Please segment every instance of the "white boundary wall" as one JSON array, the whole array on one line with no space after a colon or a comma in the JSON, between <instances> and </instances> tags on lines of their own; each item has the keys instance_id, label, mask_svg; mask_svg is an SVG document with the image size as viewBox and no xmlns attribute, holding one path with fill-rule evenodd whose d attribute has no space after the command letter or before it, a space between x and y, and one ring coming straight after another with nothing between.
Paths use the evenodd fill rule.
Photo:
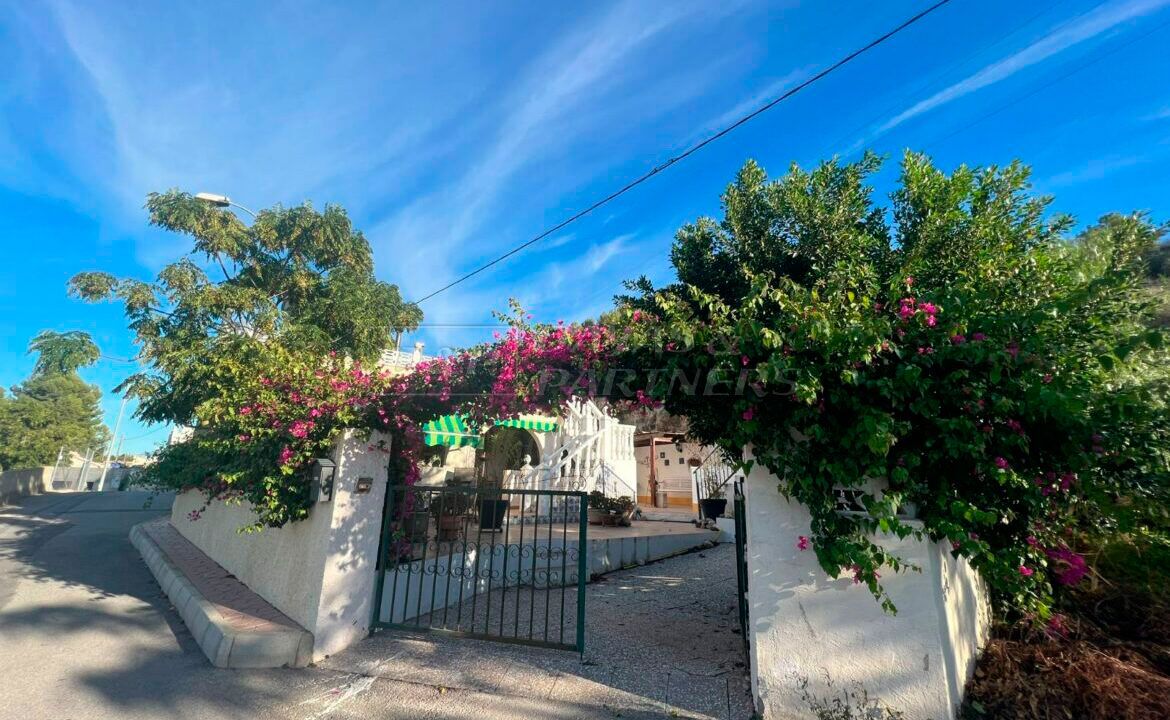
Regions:
<instances>
[{"instance_id":1,"label":"white boundary wall","mask_svg":"<svg viewBox=\"0 0 1170 720\"><path fill-rule=\"evenodd\" d=\"M241 534L236 531L254 521L255 515L246 506L212 503L197 521L188 520L187 513L202 506L203 495L193 491L175 497L171 520L174 527L197 547L314 636L314 660L335 653L368 634L372 610L381 519L386 490L389 438L376 432L367 439L349 430L334 449L333 460L337 464L333 501L314 504L307 519L253 534ZM369 493L353 493L358 477L374 478Z\"/></svg>"},{"instance_id":2,"label":"white boundary wall","mask_svg":"<svg viewBox=\"0 0 1170 720\"><path fill-rule=\"evenodd\" d=\"M798 536L808 535L811 518L804 506L786 500L777 490L778 478L756 465L745 481L752 688L762 718L816 718L799 685L807 679L807 693L823 701L859 686L884 706L904 714L905 720L945 720L955 717L966 680L971 676L979 649L986 642L990 619L983 584L965 561L951 558L949 544L883 537L880 544L922 568L922 572L883 573L882 582L899 610L896 616L885 613L864 585L855 585L850 577L833 581L819 566L813 550L799 551Z\"/></svg>"}]
</instances>

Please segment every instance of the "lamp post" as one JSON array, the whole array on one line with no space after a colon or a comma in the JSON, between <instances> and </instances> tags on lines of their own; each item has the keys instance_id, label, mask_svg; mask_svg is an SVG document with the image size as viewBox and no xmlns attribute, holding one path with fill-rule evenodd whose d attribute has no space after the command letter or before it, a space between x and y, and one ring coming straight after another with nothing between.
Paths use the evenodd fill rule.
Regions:
<instances>
[{"instance_id":1,"label":"lamp post","mask_svg":"<svg viewBox=\"0 0 1170 720\"><path fill-rule=\"evenodd\" d=\"M247 213L255 220L257 214L245 207L231 200L228 196L218 194L203 192L198 192L194 197L198 200L222 208L235 207Z\"/></svg>"}]
</instances>

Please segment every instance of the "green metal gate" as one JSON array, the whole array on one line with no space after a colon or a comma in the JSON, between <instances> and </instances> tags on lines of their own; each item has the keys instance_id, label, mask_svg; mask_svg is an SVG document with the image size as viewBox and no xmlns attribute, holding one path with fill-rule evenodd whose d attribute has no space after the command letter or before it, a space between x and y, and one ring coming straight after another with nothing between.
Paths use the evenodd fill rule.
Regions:
<instances>
[{"instance_id":1,"label":"green metal gate","mask_svg":"<svg viewBox=\"0 0 1170 720\"><path fill-rule=\"evenodd\" d=\"M585 639L585 585L587 581L587 500L584 492L463 487L389 486L380 545L372 627L436 631L476 638L583 651Z\"/></svg>"},{"instance_id":2,"label":"green metal gate","mask_svg":"<svg viewBox=\"0 0 1170 720\"><path fill-rule=\"evenodd\" d=\"M746 518L745 499L742 480L736 480L733 484L734 513L738 602L739 621L742 635L746 647L748 640L748 622L749 618L748 591L748 570L746 554Z\"/></svg>"}]
</instances>

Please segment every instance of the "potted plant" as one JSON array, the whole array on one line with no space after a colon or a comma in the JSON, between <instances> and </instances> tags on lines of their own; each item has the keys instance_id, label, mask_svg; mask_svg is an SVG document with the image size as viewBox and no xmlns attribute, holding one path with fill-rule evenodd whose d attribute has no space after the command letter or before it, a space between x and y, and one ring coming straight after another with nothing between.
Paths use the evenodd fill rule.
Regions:
<instances>
[{"instance_id":1,"label":"potted plant","mask_svg":"<svg viewBox=\"0 0 1170 720\"><path fill-rule=\"evenodd\" d=\"M712 520L722 516L726 509L727 501L725 494L726 480L720 481L714 476L706 474L700 477L700 486L703 492L703 496L699 501L700 509L703 517Z\"/></svg>"},{"instance_id":2,"label":"potted plant","mask_svg":"<svg viewBox=\"0 0 1170 720\"><path fill-rule=\"evenodd\" d=\"M489 490L480 494L479 507L479 526L481 530L492 532L501 531L503 522L508 509L509 501L501 498L500 493Z\"/></svg>"},{"instance_id":3,"label":"potted plant","mask_svg":"<svg viewBox=\"0 0 1170 720\"><path fill-rule=\"evenodd\" d=\"M611 500L600 491L596 490L590 493L588 497L588 507L587 511L588 523L594 525L600 525L604 524L605 518L612 506Z\"/></svg>"},{"instance_id":4,"label":"potted plant","mask_svg":"<svg viewBox=\"0 0 1170 720\"><path fill-rule=\"evenodd\" d=\"M438 541L448 541L457 539L466 521L470 506L470 495L463 492L445 493L443 498L433 498L430 506L431 514L436 518L437 534Z\"/></svg>"}]
</instances>

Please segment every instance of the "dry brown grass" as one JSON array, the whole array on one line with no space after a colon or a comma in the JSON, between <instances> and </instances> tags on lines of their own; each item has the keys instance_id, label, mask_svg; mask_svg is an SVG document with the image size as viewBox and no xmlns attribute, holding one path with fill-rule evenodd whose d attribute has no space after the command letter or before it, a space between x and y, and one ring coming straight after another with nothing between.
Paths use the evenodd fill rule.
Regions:
<instances>
[{"instance_id":1,"label":"dry brown grass","mask_svg":"<svg viewBox=\"0 0 1170 720\"><path fill-rule=\"evenodd\" d=\"M986 650L975 679L968 689L968 706L979 704L984 710L982 717L1028 720L1164 720L1170 717L1170 678L1151 665L1143 656L1121 648L1103 650L1084 640L1041 642L994 639ZM972 711L967 717L980 717Z\"/></svg>"},{"instance_id":2,"label":"dry brown grass","mask_svg":"<svg viewBox=\"0 0 1170 720\"><path fill-rule=\"evenodd\" d=\"M1028 720L1170 720L1170 611L1137 595L1085 593L1078 596L1068 621L1069 636L1053 638L1033 630L1001 628L983 654L976 675L967 690L965 718Z\"/></svg>"}]
</instances>

